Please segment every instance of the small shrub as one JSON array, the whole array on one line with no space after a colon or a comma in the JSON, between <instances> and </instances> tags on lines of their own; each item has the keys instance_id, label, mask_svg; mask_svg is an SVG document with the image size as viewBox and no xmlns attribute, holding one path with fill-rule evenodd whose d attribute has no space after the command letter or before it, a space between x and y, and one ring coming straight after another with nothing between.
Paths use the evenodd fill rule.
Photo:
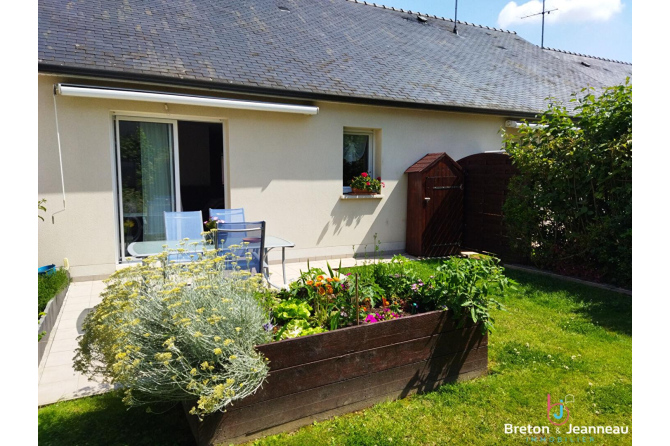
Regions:
<instances>
[{"instance_id":1,"label":"small shrub","mask_svg":"<svg viewBox=\"0 0 670 446\"><path fill-rule=\"evenodd\" d=\"M66 288L70 281L67 271L61 268L57 270L53 273L48 275L44 274L42 275L38 275L38 315L44 311L48 302L52 299L61 291Z\"/></svg>"},{"instance_id":2,"label":"small shrub","mask_svg":"<svg viewBox=\"0 0 670 446\"><path fill-rule=\"evenodd\" d=\"M121 384L126 390L125 402L132 406L153 403L197 400L190 413L200 416L222 410L232 402L253 394L262 383L268 372L266 361L254 346L270 341L271 333L263 327L270 317L257 300L261 277L247 278L244 273L225 271L225 257L210 256L185 264L166 263L167 253L144 260L141 266L122 269L108 279L102 302L84 319L85 334L80 338L75 360L75 369L90 376L99 375L111 382Z\"/></svg>"},{"instance_id":3,"label":"small shrub","mask_svg":"<svg viewBox=\"0 0 670 446\"><path fill-rule=\"evenodd\" d=\"M436 268L435 275L427 279L425 283L421 282L421 286L417 286L415 292L417 298L426 310L441 309L449 309L453 311L456 318L460 318L464 315L469 315L473 322L482 322L482 331L493 331L494 321L490 313L492 307L503 309L502 304L496 299L496 295L503 292L511 283L503 273L504 269L499 265L498 259L487 257L479 259L452 257Z\"/></svg>"}]
</instances>

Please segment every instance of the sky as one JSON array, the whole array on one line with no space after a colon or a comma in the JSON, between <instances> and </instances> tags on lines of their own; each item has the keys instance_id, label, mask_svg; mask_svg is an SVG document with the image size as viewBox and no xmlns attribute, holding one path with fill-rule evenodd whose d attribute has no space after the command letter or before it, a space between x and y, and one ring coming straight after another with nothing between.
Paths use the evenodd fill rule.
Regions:
<instances>
[{"instance_id":1,"label":"sky","mask_svg":"<svg viewBox=\"0 0 670 446\"><path fill-rule=\"evenodd\" d=\"M632 0L546 0L545 10L558 9L545 15L545 24L544 47L557 49L626 62L632 62ZM517 32L521 37L537 45L541 45L541 15L525 18L520 18L542 11L542 0L519 1L499 0L458 0L458 20ZM378 4L454 19L455 0L374 0Z\"/></svg>"}]
</instances>

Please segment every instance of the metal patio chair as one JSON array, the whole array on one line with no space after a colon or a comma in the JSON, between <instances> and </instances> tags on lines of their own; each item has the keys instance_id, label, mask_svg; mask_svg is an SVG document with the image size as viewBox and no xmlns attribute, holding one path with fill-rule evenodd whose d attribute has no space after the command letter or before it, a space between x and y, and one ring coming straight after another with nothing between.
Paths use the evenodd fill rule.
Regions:
<instances>
[{"instance_id":1,"label":"metal patio chair","mask_svg":"<svg viewBox=\"0 0 670 446\"><path fill-rule=\"evenodd\" d=\"M209 215L210 219L216 217L219 221L235 223L240 222L245 222L244 208L227 209L213 209L209 208Z\"/></svg>"},{"instance_id":2,"label":"metal patio chair","mask_svg":"<svg viewBox=\"0 0 670 446\"><path fill-rule=\"evenodd\" d=\"M203 239L202 235L203 227L202 211L188 211L184 212L164 212L165 228L166 241L181 241L188 239L182 248L187 251L180 253L169 253L168 260L172 262L187 262L192 260L197 255L197 251L191 243L196 242L202 243Z\"/></svg>"},{"instance_id":3,"label":"metal patio chair","mask_svg":"<svg viewBox=\"0 0 670 446\"><path fill-rule=\"evenodd\" d=\"M217 230L215 236L215 246L219 256L225 257L225 270L236 270L247 271L253 274L263 274L266 266L264 257L265 251L265 221L260 221L256 222L223 222L217 224Z\"/></svg>"}]
</instances>

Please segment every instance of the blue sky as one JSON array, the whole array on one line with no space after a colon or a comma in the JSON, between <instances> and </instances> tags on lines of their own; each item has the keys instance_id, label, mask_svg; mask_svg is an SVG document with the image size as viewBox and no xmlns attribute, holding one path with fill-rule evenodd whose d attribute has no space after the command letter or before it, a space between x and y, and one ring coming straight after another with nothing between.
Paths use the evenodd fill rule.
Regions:
<instances>
[{"instance_id":1,"label":"blue sky","mask_svg":"<svg viewBox=\"0 0 670 446\"><path fill-rule=\"evenodd\" d=\"M559 8L545 17L544 43L546 47L628 62L632 62L632 0L546 0L546 10ZM542 0L459 0L458 5L458 20L515 31L523 38L539 46L541 42L541 17L521 19L521 17L542 11ZM453 19L455 0L373 0L377 3L404 9Z\"/></svg>"}]
</instances>

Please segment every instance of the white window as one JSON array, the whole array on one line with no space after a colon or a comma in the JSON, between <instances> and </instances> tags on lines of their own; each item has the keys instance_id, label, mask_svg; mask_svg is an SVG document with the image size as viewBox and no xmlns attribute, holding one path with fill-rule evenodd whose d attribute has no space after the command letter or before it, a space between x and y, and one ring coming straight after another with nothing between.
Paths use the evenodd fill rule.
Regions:
<instances>
[{"instance_id":1,"label":"white window","mask_svg":"<svg viewBox=\"0 0 670 446\"><path fill-rule=\"evenodd\" d=\"M374 133L370 131L345 130L343 136L343 193L350 193L351 189L350 185L352 178L361 175L364 171L374 178L374 154L375 150L374 143Z\"/></svg>"}]
</instances>

